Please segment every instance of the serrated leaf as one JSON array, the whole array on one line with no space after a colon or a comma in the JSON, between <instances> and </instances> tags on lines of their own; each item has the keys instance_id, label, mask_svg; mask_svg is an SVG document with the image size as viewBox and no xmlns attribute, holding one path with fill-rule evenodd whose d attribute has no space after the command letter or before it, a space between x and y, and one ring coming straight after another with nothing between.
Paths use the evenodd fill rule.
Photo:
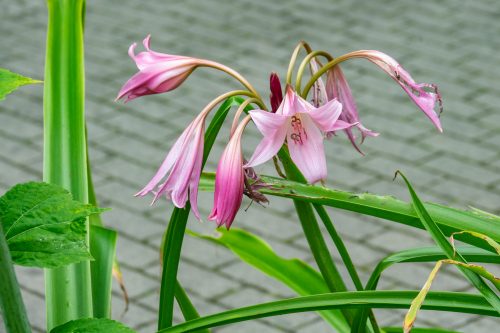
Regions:
<instances>
[{"instance_id":1,"label":"serrated leaf","mask_svg":"<svg viewBox=\"0 0 500 333\"><path fill-rule=\"evenodd\" d=\"M55 185L36 182L30 182L16 185L0 198L0 218L11 254L13 262L20 265L53 268L90 259L92 258L86 244L86 218L90 215L103 211L93 206L75 201L67 190Z\"/></svg>"},{"instance_id":2,"label":"serrated leaf","mask_svg":"<svg viewBox=\"0 0 500 333\"><path fill-rule=\"evenodd\" d=\"M31 84L41 83L42 81L35 80L12 72L6 69L0 68L0 100L4 100L5 96L9 94L21 86Z\"/></svg>"},{"instance_id":3,"label":"serrated leaf","mask_svg":"<svg viewBox=\"0 0 500 333\"><path fill-rule=\"evenodd\" d=\"M118 333L135 333L135 331L130 328L119 322L108 319L100 318L102 319L92 318L85 318L71 321L64 324L56 327L49 332L54 333Z\"/></svg>"}]
</instances>

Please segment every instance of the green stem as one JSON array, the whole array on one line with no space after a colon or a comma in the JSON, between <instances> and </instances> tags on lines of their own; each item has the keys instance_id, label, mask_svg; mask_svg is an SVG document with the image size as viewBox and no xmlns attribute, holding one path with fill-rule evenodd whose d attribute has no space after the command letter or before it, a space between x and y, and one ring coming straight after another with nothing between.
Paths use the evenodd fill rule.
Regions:
<instances>
[{"instance_id":1,"label":"green stem","mask_svg":"<svg viewBox=\"0 0 500 333\"><path fill-rule=\"evenodd\" d=\"M11 333L30 333L31 331L30 325L27 317L26 310L22 298L20 288L17 281L7 242L3 230L1 223L0 225L0 311L3 315L6 332Z\"/></svg>"},{"instance_id":2,"label":"green stem","mask_svg":"<svg viewBox=\"0 0 500 333\"><path fill-rule=\"evenodd\" d=\"M293 200L300 222L312 253L320 271L330 291L334 292L343 291L347 291L346 286L330 254L320 229L311 204L298 200ZM288 179L304 183L307 181L291 160L286 150L283 147L278 154L278 156L282 162ZM345 309L341 309L347 321L351 324L353 319L353 311Z\"/></svg>"},{"instance_id":3,"label":"green stem","mask_svg":"<svg viewBox=\"0 0 500 333\"><path fill-rule=\"evenodd\" d=\"M313 51L306 56L301 63L297 71L297 75L295 88L298 94L299 93L300 95L301 84L303 75L306 68L306 67L314 57L322 56L328 60L329 61L333 60L333 57L328 53L324 51Z\"/></svg>"},{"instance_id":4,"label":"green stem","mask_svg":"<svg viewBox=\"0 0 500 333\"><path fill-rule=\"evenodd\" d=\"M88 202L84 108L84 69L83 32L84 0L48 0L48 28L47 33L44 98L44 181L62 186L70 191L75 199L82 202ZM47 326L48 332L54 327L74 319L92 317L92 303L90 266L89 261L56 269L46 269L46 296Z\"/></svg>"}]
</instances>

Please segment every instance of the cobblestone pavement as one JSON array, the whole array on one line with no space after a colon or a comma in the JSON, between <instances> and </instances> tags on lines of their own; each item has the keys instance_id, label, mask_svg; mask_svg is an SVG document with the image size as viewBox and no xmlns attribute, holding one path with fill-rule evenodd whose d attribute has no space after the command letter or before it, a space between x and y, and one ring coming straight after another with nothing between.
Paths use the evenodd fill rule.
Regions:
<instances>
[{"instance_id":1,"label":"cobblestone pavement","mask_svg":"<svg viewBox=\"0 0 500 333\"><path fill-rule=\"evenodd\" d=\"M445 131L441 136L394 82L370 63L353 60L342 67L353 89L365 125L383 133L379 138L367 140L364 146L365 158L356 153L342 135L328 143L330 185L353 191L370 191L409 199L401 181L391 181L395 170L403 170L414 183L423 198L462 207L471 205L500 214L500 97L498 93L500 34L500 4L496 0L473 1L349 1L303 0L281 1L247 0L166 1L110 0L88 2L86 30L87 109L91 159L98 196L103 206L113 208L104 217L107 224L120 232L118 255L131 298L130 310L122 316L123 303L115 285L113 316L142 332L154 332L159 288L158 247L172 206L162 202L150 208L148 200L135 199L132 195L150 178L175 138L207 101L222 92L239 87L234 81L210 70L200 69L178 90L166 95L152 96L124 105L112 102L120 86L136 70L127 55L127 47L152 32L154 50L207 58L227 64L241 72L267 96L267 82L270 71L285 72L290 53L299 40L304 39L312 45L338 54L357 49L377 49L393 55L420 81L438 83L446 105L442 120ZM224 249L187 237L185 241L179 276L202 314L294 295L291 291L244 265ZM42 88L35 86L23 88L0 104L0 190L4 191L17 182L42 179ZM46 12L43 0L0 0L0 29L1 33L0 66L38 78L43 76ZM399 225L335 210L333 216L365 281L377 261L391 251L431 244L426 234ZM312 260L290 202L273 198L268 209L255 206L239 214L234 225L254 232L264 238L283 256ZM328 328L316 314L308 313L273 318L219 328L216 332L329 332ZM466 332L493 332L499 321L449 313L422 312L418 320L418 326L440 325ZM31 320L39 333L44 329L43 277L42 271L22 268L19 275ZM402 264L383 275L381 289L419 288L424 281L432 266ZM447 269L438 278L434 288L459 291L468 290L468 283L453 269ZM382 325L401 325L403 311L379 311ZM199 223L192 219L188 228L213 233L213 223ZM205 215L210 207L210 196L202 193L200 204ZM255 132L246 141L250 147L260 138ZM258 167L259 172L272 172L272 166ZM212 159L207 169L216 169ZM214 156L221 154L221 142Z\"/></svg>"}]
</instances>

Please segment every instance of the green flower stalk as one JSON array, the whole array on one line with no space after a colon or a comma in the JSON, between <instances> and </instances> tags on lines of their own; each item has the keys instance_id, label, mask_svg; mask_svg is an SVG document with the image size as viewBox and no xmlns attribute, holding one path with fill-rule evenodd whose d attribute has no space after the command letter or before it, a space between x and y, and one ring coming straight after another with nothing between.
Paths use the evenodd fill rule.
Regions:
<instances>
[{"instance_id":1,"label":"green flower stalk","mask_svg":"<svg viewBox=\"0 0 500 333\"><path fill-rule=\"evenodd\" d=\"M84 72L83 21L85 6L85 0L48 0L48 24L46 54L44 97L44 164L43 177L44 181L62 186L70 191L75 199L84 203L88 202L85 128L84 111ZM47 269L45 286L46 294L47 330L71 320L93 316L92 305L90 266L89 261L55 269Z\"/></svg>"}]
</instances>

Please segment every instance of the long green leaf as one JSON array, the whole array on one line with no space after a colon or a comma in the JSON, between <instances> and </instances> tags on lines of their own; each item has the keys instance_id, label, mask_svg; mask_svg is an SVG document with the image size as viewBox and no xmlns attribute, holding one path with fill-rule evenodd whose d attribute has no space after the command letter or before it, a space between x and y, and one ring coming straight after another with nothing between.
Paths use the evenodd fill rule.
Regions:
<instances>
[{"instance_id":1,"label":"long green leaf","mask_svg":"<svg viewBox=\"0 0 500 333\"><path fill-rule=\"evenodd\" d=\"M0 225L0 313L2 314L5 327L7 333L30 333L31 330L26 311L21 294L20 288L18 284L10 254L9 248L6 241L1 222Z\"/></svg>"},{"instance_id":2,"label":"long green leaf","mask_svg":"<svg viewBox=\"0 0 500 333\"><path fill-rule=\"evenodd\" d=\"M9 94L21 86L31 84L41 83L42 81L35 80L12 72L6 69L0 68L0 101L2 100Z\"/></svg>"},{"instance_id":3,"label":"long green leaf","mask_svg":"<svg viewBox=\"0 0 500 333\"><path fill-rule=\"evenodd\" d=\"M438 226L433 220L420 200L407 178L400 172L398 172L404 180L407 186L413 201L413 206L421 221L424 226L438 246L439 246L450 260L455 260L464 264L468 264L463 256L458 252L455 253L454 249ZM464 275L479 291L492 306L500 313L500 298L495 293L482 279L479 275L464 267L458 266Z\"/></svg>"},{"instance_id":4,"label":"long green leaf","mask_svg":"<svg viewBox=\"0 0 500 333\"><path fill-rule=\"evenodd\" d=\"M351 192L330 189L320 186L315 186L268 176L260 176L262 180L271 186L260 190L263 194L288 198L334 207L363 214L377 217L422 229L425 228L411 204L389 196L382 196L366 193L359 194ZM468 230L485 234L500 243L500 221L495 218L473 212L463 211L432 203L426 203L425 207L444 233L450 235L454 232ZM199 190L204 191L214 191L214 173L202 173ZM481 240L467 235L458 235L456 239L490 250L492 249Z\"/></svg>"},{"instance_id":5,"label":"long green leaf","mask_svg":"<svg viewBox=\"0 0 500 333\"><path fill-rule=\"evenodd\" d=\"M459 266L469 270L489 280L500 290L500 279L496 278L493 274L488 271L482 266L475 264L468 264L448 259L444 259L438 261L433 269L429 275L424 285L417 296L412 302L410 307L405 317L403 325L404 333L409 333L412 329L418 313L424 301L439 270L443 264L450 264Z\"/></svg>"},{"instance_id":6,"label":"long green leaf","mask_svg":"<svg viewBox=\"0 0 500 333\"><path fill-rule=\"evenodd\" d=\"M459 231L461 232L456 232L451 235L450 238L451 245L455 248L454 241L455 236L458 235L464 234L468 234L472 236L483 240L496 251L497 254L500 255L500 245L491 238L483 234L478 233L473 231Z\"/></svg>"},{"instance_id":7,"label":"long green leaf","mask_svg":"<svg viewBox=\"0 0 500 333\"><path fill-rule=\"evenodd\" d=\"M71 195L67 190L55 185L36 182L30 182L16 185L0 198L0 222L3 226L13 260L16 264L49 268L59 267L69 264L91 259L88 247L86 243L86 219L89 215L96 214L102 211L96 207L73 200Z\"/></svg>"},{"instance_id":8,"label":"long green leaf","mask_svg":"<svg viewBox=\"0 0 500 333\"><path fill-rule=\"evenodd\" d=\"M183 315L186 321L193 320L201 317L198 312L189 298L187 293L177 280L175 291L175 297ZM211 332L207 329L196 330L196 333L207 333Z\"/></svg>"},{"instance_id":9,"label":"long green leaf","mask_svg":"<svg viewBox=\"0 0 500 333\"><path fill-rule=\"evenodd\" d=\"M460 333L460 332L452 330L448 330L439 328L414 328L412 333ZM383 327L383 331L386 333L403 333L403 329L400 327Z\"/></svg>"},{"instance_id":10,"label":"long green leaf","mask_svg":"<svg viewBox=\"0 0 500 333\"><path fill-rule=\"evenodd\" d=\"M90 243L91 253L94 259L91 263L92 293L93 295L93 312L95 318L110 318L111 314L112 271L115 255L117 235L116 231L95 225L90 225L91 234Z\"/></svg>"},{"instance_id":11,"label":"long green leaf","mask_svg":"<svg viewBox=\"0 0 500 333\"><path fill-rule=\"evenodd\" d=\"M285 259L277 255L271 247L265 241L250 233L241 229L236 228L232 228L230 232L220 229L217 236L203 235L188 230L187 233L192 236L208 240L214 242L227 248L245 262L269 276L281 282L286 285L298 294L302 296L326 293L330 291L320 274L306 263L298 259ZM350 328L344 317L338 310L332 310L328 311L322 311L318 313L339 332L349 332Z\"/></svg>"},{"instance_id":12,"label":"long green leaf","mask_svg":"<svg viewBox=\"0 0 500 333\"><path fill-rule=\"evenodd\" d=\"M382 273L388 268L397 263L409 263L434 262L447 258L441 249L436 246L431 247L426 247L404 250L390 255L381 260L373 271L366 285L365 290L375 290ZM493 263L500 264L500 257L488 251L478 248L470 246L466 246L464 247L459 247L460 253L469 261L474 262ZM368 313L366 309L364 309L356 316L354 326L360 330L366 321Z\"/></svg>"},{"instance_id":13,"label":"long green leaf","mask_svg":"<svg viewBox=\"0 0 500 333\"><path fill-rule=\"evenodd\" d=\"M418 292L414 291L358 291L354 292L340 292L320 295L306 296L271 302L227 311L204 317L184 323L159 331L161 333L175 333L188 332L198 329L218 326L265 317L301 312L340 308L408 308ZM421 309L479 314L498 317L499 315L482 296L451 292L430 292Z\"/></svg>"},{"instance_id":14,"label":"long green leaf","mask_svg":"<svg viewBox=\"0 0 500 333\"><path fill-rule=\"evenodd\" d=\"M83 19L85 8L85 0L48 0L48 19L44 91L44 167L43 178L46 182L59 185L69 190L76 200L86 203L88 199L87 191L88 187L87 180L84 100L85 96L84 87L84 56ZM45 288L47 315L47 330L74 319L90 317L93 315L90 264L88 261L55 269L47 269Z\"/></svg>"},{"instance_id":15,"label":"long green leaf","mask_svg":"<svg viewBox=\"0 0 500 333\"><path fill-rule=\"evenodd\" d=\"M101 318L100 319L94 318L84 318L77 320L71 321L64 324L56 327L49 332L52 333L117 333L135 333L135 331L127 327L121 323L109 319Z\"/></svg>"},{"instance_id":16,"label":"long green leaf","mask_svg":"<svg viewBox=\"0 0 500 333\"><path fill-rule=\"evenodd\" d=\"M101 318L111 318L111 308L112 290L111 285L113 276L121 288L125 304L125 313L128 309L128 295L122 278L122 274L116 256L116 249L117 233L113 230L104 227L100 214L93 214L89 219L91 231L89 241L91 248L91 253L95 260L91 264L92 293L94 317ZM98 207L98 201L95 193L89 157L87 149L88 198L91 204ZM86 145L88 149L87 141Z\"/></svg>"}]
</instances>

